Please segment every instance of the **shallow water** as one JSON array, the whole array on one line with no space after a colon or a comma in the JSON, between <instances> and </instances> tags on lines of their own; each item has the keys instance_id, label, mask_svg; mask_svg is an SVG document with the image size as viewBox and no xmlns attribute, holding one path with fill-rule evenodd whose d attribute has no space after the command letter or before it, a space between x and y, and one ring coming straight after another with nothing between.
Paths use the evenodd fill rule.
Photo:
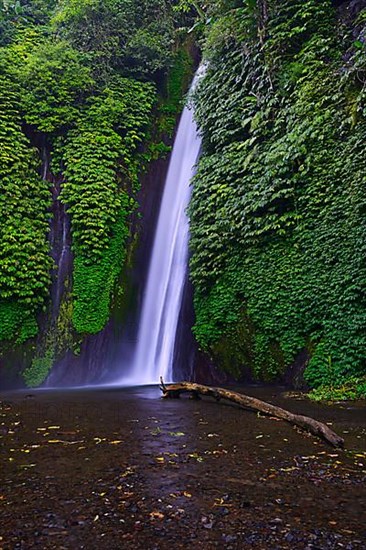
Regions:
<instances>
[{"instance_id":1,"label":"shallow water","mask_svg":"<svg viewBox=\"0 0 366 550\"><path fill-rule=\"evenodd\" d=\"M313 404L306 400L285 398L282 388L242 388L241 391L333 424L332 428L345 437L347 452L335 450L313 437L300 433L288 424L259 416L233 406L206 400L160 400L158 388L146 388L1 393L0 448L1 469L0 548L143 548L147 549L184 548L189 544L194 548L323 548L366 548L366 404L325 406Z\"/></svg>"}]
</instances>

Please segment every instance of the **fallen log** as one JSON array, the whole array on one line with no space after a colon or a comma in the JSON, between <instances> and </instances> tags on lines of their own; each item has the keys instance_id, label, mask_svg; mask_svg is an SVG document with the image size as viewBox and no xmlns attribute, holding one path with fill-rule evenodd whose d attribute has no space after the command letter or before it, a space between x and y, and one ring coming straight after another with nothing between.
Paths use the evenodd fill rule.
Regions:
<instances>
[{"instance_id":1,"label":"fallen log","mask_svg":"<svg viewBox=\"0 0 366 550\"><path fill-rule=\"evenodd\" d=\"M309 417L292 413L286 410L253 397L221 388L217 388L193 383L185 382L170 384L166 386L161 377L160 382L160 388L163 393L162 398L179 398L182 393L190 393L192 397L199 399L200 395L212 397L217 401L224 399L234 403L243 408L259 412L263 414L281 419L310 433L321 438L334 447L339 448L343 448L344 444L344 439L339 436L326 425L316 420Z\"/></svg>"}]
</instances>

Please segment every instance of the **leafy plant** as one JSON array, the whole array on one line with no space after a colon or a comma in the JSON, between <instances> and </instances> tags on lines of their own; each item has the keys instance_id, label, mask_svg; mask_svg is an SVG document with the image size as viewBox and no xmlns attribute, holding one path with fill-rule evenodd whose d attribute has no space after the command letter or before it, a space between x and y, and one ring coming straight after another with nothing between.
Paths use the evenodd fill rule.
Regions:
<instances>
[{"instance_id":1,"label":"leafy plant","mask_svg":"<svg viewBox=\"0 0 366 550\"><path fill-rule=\"evenodd\" d=\"M310 400L319 401L336 401L357 400L366 399L366 381L365 377L361 378L351 377L341 385L322 385L309 393Z\"/></svg>"},{"instance_id":2,"label":"leafy plant","mask_svg":"<svg viewBox=\"0 0 366 550\"><path fill-rule=\"evenodd\" d=\"M195 179L191 207L191 275L195 289L196 324L194 330L201 347L239 379L250 369L257 379L279 379L300 354L311 355L304 377L311 386L342 382L365 373L366 315L364 286L365 276L365 231L363 173L366 168L362 145L366 137L364 72L366 53L355 45L351 33L343 43L337 40L339 25L328 2L286 0L268 3L266 14L238 9L216 10L215 20L208 30L205 55L210 60L207 72L195 95L196 115L203 136L203 152ZM345 67L344 50L351 61Z\"/></svg>"},{"instance_id":3,"label":"leafy plant","mask_svg":"<svg viewBox=\"0 0 366 550\"><path fill-rule=\"evenodd\" d=\"M48 210L51 200L50 185L41 179L38 173L39 158L22 131L17 95L11 88L11 84L0 75L0 229L0 262L1 266L0 283L0 340L10 340L16 337L18 330L24 321L31 327L30 334L34 336L34 322L29 325L30 320L46 303L50 281L49 271L52 265L47 238L49 217ZM27 332L23 329L22 341Z\"/></svg>"},{"instance_id":4,"label":"leafy plant","mask_svg":"<svg viewBox=\"0 0 366 550\"><path fill-rule=\"evenodd\" d=\"M123 292L124 281L119 280L126 257L132 212L137 208L138 176L150 160L166 153L168 149L162 138L179 110L189 62L178 47L175 55L174 19L171 3L164 0L145 2L134 0L62 0L42 0L11 2L3 0L0 4L0 333L1 353L36 336L38 332L37 319L42 325L42 333L37 340L38 355L25 374L26 383L38 384L45 378L55 359L68 349L78 349L84 335L100 331L108 321L114 296ZM62 200L71 218L71 233L74 264L56 318L49 308L51 275L58 277L51 255L49 239L52 200ZM46 170L45 162L51 155L53 164ZM159 120L158 129L152 130L152 120Z\"/></svg>"}]
</instances>

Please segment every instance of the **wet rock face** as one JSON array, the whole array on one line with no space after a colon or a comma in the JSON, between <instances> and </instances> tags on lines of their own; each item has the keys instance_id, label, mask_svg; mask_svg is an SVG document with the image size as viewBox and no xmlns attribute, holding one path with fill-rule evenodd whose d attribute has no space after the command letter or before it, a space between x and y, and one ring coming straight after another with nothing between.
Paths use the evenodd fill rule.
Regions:
<instances>
[{"instance_id":1,"label":"wet rock face","mask_svg":"<svg viewBox=\"0 0 366 550\"><path fill-rule=\"evenodd\" d=\"M366 8L366 0L352 0L350 3L349 8L350 12L353 17L357 16L359 12L365 8Z\"/></svg>"},{"instance_id":2,"label":"wet rock face","mask_svg":"<svg viewBox=\"0 0 366 550\"><path fill-rule=\"evenodd\" d=\"M309 353L306 349L300 352L293 363L286 371L283 378L283 382L287 385L297 390L308 390L309 388L304 379L304 372L309 361L310 358Z\"/></svg>"},{"instance_id":3,"label":"wet rock face","mask_svg":"<svg viewBox=\"0 0 366 550\"><path fill-rule=\"evenodd\" d=\"M133 257L132 266L125 271L124 276L125 293L126 299L123 305L123 311L113 311L107 326L98 335L90 335L85 338L80 348L80 352L77 356L70 350L57 360L46 383L47 387L78 386L101 383L116 379L120 373L121 363L129 361L136 337L137 319L140 312L143 290L145 284L157 215L168 165L168 159L161 159L151 164L149 171L142 178L139 197L141 220L136 214L131 221L131 234L140 236L138 250L134 251L134 242L132 238L130 245L130 250ZM118 310L119 304L115 305L114 310Z\"/></svg>"},{"instance_id":4,"label":"wet rock face","mask_svg":"<svg viewBox=\"0 0 366 550\"><path fill-rule=\"evenodd\" d=\"M338 8L341 16L348 24L352 24L362 10L366 8L366 0L333 0L333 5Z\"/></svg>"},{"instance_id":5,"label":"wet rock face","mask_svg":"<svg viewBox=\"0 0 366 550\"><path fill-rule=\"evenodd\" d=\"M343 6L351 11L354 15L358 13L366 6L366 4L365 0L333 0L332 4L336 7Z\"/></svg>"}]
</instances>

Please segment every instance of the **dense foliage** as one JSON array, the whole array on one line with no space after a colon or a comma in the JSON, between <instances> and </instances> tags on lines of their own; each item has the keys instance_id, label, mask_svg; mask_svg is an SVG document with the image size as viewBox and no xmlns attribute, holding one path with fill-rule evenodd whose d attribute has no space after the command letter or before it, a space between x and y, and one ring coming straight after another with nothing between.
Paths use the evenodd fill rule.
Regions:
<instances>
[{"instance_id":1,"label":"dense foliage","mask_svg":"<svg viewBox=\"0 0 366 550\"><path fill-rule=\"evenodd\" d=\"M207 71L195 95L196 111L203 138L203 153L199 164L190 211L192 230L191 274L195 289L196 324L194 329L199 345L239 380L249 372L257 379L278 380L292 365L315 390L314 398L344 395L356 397L365 394L366 324L365 138L365 85L366 79L365 10L349 12L344 21L329 0L0 0L0 352L37 335L41 312L45 333L37 340L37 351L24 376L29 385L41 384L57 356L67 348L77 349L84 335L97 333L106 325L127 253L130 215L136 207L139 173L149 160L168 150L160 136L172 132L193 60L176 42L183 27L200 31ZM51 319L49 304L52 263L49 236L52 200L60 200L71 218L73 269L57 319ZM45 170L44 162L52 156L51 170Z\"/></svg>"},{"instance_id":2,"label":"dense foliage","mask_svg":"<svg viewBox=\"0 0 366 550\"><path fill-rule=\"evenodd\" d=\"M207 72L196 95L197 118L202 130L204 151L196 178L190 212L192 228L191 274L195 286L196 336L202 348L210 352L226 369L239 379L249 368L257 379L272 380L281 377L290 364L306 364L305 378L311 386L342 383L351 376L365 374L366 324L365 282L366 278L365 158L364 147L366 135L365 107L366 55L362 12L351 31L339 22L330 0L263 0L256 2L217 2L215 12L206 27L205 52L208 63Z\"/></svg>"},{"instance_id":3,"label":"dense foliage","mask_svg":"<svg viewBox=\"0 0 366 550\"><path fill-rule=\"evenodd\" d=\"M6 80L0 76L0 201L0 326L0 340L15 338L21 342L38 332L34 316L47 297L50 278L49 271L51 264L46 237L48 229L48 217L47 210L50 204L49 184L41 179L37 171L39 164L36 153L30 146L29 142L22 132L17 95Z\"/></svg>"},{"instance_id":4,"label":"dense foliage","mask_svg":"<svg viewBox=\"0 0 366 550\"><path fill-rule=\"evenodd\" d=\"M148 83L138 83L130 79L118 79L112 88L105 89L99 97L90 99L87 109L77 128L70 131L62 149L65 181L60 198L65 203L72 218L73 239L75 256L74 285L74 306L73 321L77 332L98 333L105 325L109 316L110 298L125 258L125 244L128 231L127 219L135 204L128 188L136 191L138 167L134 155L139 144L145 136L144 130L147 126L155 92L154 87Z\"/></svg>"},{"instance_id":5,"label":"dense foliage","mask_svg":"<svg viewBox=\"0 0 366 550\"><path fill-rule=\"evenodd\" d=\"M37 355L25 373L26 382L31 386L41 383L62 347L58 333L61 324L65 338L64 347L70 346L70 330L78 343L83 334L98 333L107 323L113 298L126 257L130 215L135 210L139 175L150 158L166 151L166 146L159 143L162 134L151 130L154 121L176 116L182 95L183 75L189 65L177 45L175 30L176 15L171 2L164 0L20 0L16 2L1 0L0 5L0 264L0 347L4 350L37 334L39 314L48 309L50 294L50 270L55 267L51 261L49 235L52 200L61 200L71 218L73 271L65 302L61 304L58 320L43 321L44 333L37 343ZM45 158L52 156L51 172L44 169Z\"/></svg>"}]
</instances>

